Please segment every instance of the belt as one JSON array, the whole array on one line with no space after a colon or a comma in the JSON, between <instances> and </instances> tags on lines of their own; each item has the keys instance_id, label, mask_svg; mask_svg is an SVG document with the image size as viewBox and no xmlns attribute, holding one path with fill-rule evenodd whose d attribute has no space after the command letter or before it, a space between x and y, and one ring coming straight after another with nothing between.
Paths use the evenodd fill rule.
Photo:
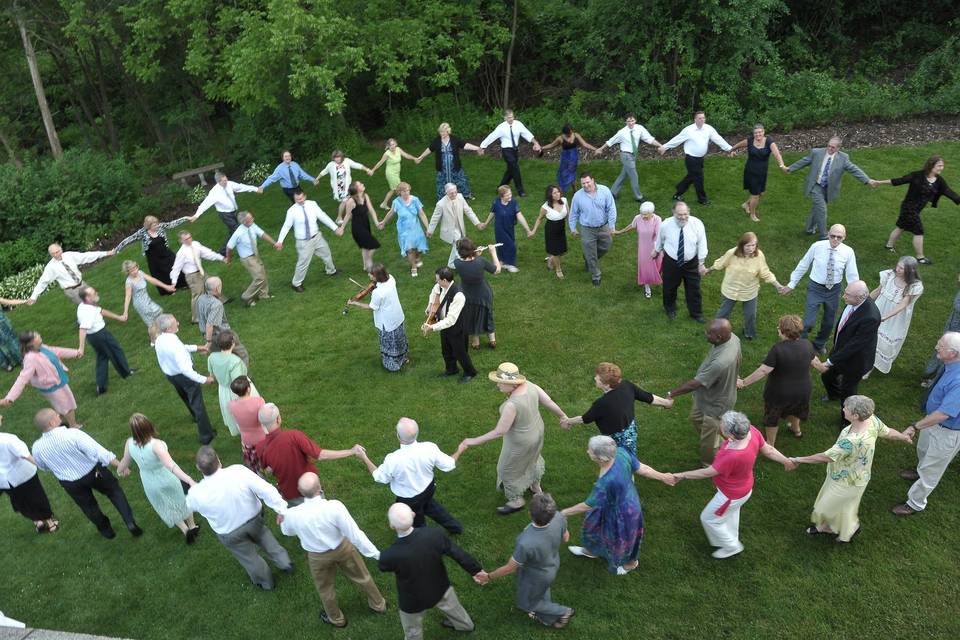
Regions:
<instances>
[{"instance_id":1,"label":"belt","mask_svg":"<svg viewBox=\"0 0 960 640\"><path fill-rule=\"evenodd\" d=\"M841 283L827 284L821 283L814 281L811 278L811 282L820 286L826 289L831 290L835 287Z\"/></svg>"},{"instance_id":2,"label":"belt","mask_svg":"<svg viewBox=\"0 0 960 640\"><path fill-rule=\"evenodd\" d=\"M321 233L318 230L318 232L307 238L297 238L302 241L307 241L311 240Z\"/></svg>"},{"instance_id":3,"label":"belt","mask_svg":"<svg viewBox=\"0 0 960 640\"><path fill-rule=\"evenodd\" d=\"M78 284L70 287L64 287L64 290L71 290L76 289L82 286L83 283L82 282Z\"/></svg>"}]
</instances>

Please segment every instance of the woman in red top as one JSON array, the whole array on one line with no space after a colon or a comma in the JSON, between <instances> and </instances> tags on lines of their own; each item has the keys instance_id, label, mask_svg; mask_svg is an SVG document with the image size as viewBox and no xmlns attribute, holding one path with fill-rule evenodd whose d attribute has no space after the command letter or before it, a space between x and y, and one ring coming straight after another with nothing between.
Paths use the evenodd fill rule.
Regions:
<instances>
[{"instance_id":1,"label":"woman in red top","mask_svg":"<svg viewBox=\"0 0 960 640\"><path fill-rule=\"evenodd\" d=\"M718 491L701 513L700 519L711 546L717 547L712 556L719 559L739 554L744 548L739 539L740 508L752 495L754 480L753 470L758 453L784 465L787 471L795 469L796 465L765 441L762 434L750 424L749 420L742 412L728 411L721 416L721 428L724 441L710 466L702 469L673 474L677 480L712 478Z\"/></svg>"}]
</instances>

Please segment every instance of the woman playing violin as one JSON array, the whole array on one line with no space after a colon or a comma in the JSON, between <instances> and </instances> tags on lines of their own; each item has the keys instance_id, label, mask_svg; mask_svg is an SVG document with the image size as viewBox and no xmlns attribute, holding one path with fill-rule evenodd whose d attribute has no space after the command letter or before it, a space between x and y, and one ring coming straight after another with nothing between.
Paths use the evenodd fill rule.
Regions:
<instances>
[{"instance_id":1,"label":"woman playing violin","mask_svg":"<svg viewBox=\"0 0 960 640\"><path fill-rule=\"evenodd\" d=\"M360 301L363 296L359 294L348 300L347 305L373 311L373 320L379 336L380 349L383 366L390 371L399 371L404 363L409 361L407 340L404 328L404 314L399 300L396 279L388 273L384 265L378 263L370 266L368 272L372 287L365 288L361 294L369 289L370 301L366 303Z\"/></svg>"},{"instance_id":2,"label":"woman playing violin","mask_svg":"<svg viewBox=\"0 0 960 640\"><path fill-rule=\"evenodd\" d=\"M479 256L483 248L479 248L470 238L462 238L456 242L457 250L460 257L454 261L454 267L461 278L463 292L466 298L464 310L465 318L465 330L471 337L471 342L474 349L480 349L480 334L487 334L489 348L494 349L497 343L494 330L493 301L492 291L483 274L487 272L495 275L501 273L501 264L494 246L489 247L491 261Z\"/></svg>"}]
</instances>

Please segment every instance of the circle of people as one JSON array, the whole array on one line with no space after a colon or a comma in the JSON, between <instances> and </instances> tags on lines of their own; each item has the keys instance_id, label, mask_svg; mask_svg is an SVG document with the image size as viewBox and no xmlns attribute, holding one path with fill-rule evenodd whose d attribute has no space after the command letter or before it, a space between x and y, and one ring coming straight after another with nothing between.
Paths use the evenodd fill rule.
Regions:
<instances>
[{"instance_id":1,"label":"circle of people","mask_svg":"<svg viewBox=\"0 0 960 640\"><path fill-rule=\"evenodd\" d=\"M49 260L29 300L0 300L2 305L32 304L55 281L77 308L79 349L48 346L36 330L16 334L0 311L0 367L22 369L0 406L9 406L31 384L51 405L33 418L41 437L30 448L13 434L0 433L0 489L41 534L60 528L36 471L49 470L104 537L116 537L111 522L98 506L94 490L110 499L133 536L142 534L118 480L136 464L149 502L167 526L179 528L187 544L194 544L200 528L192 515L197 511L258 587L272 590L275 580L260 550L284 573L294 571L289 555L265 525L262 504L274 510L283 535L298 536L323 606L322 621L336 627L347 626L334 589L338 569L362 590L372 611L383 614L388 607L360 556L376 559L380 570L396 574L400 619L406 638L421 638L425 611L440 608L443 626L466 632L475 627L449 581L442 556L450 556L481 585L516 572L516 606L543 625L565 628L576 611L552 601L550 589L559 569L559 547L570 539L566 519L585 513L580 544L567 547L573 555L604 560L610 573L622 576L637 568L645 522L633 475L667 483L711 478L717 491L699 516L715 559L740 554L739 514L753 493L755 460L761 454L791 470L804 463L828 465L805 532L849 544L862 529L858 514L879 437L910 443L918 432L918 465L900 474L914 484L892 513L905 517L922 511L960 445L960 297L923 375L925 416L900 432L885 425L857 386L874 369L888 373L907 335L915 303L923 291L918 265L932 263L924 254L921 209L945 196L960 203L941 175L945 161L933 155L921 170L893 180L873 181L841 151L839 137L787 167L775 143L758 123L750 137L731 146L697 112L693 123L663 145L628 113L623 128L597 149L569 126L543 147L511 111L478 147L454 137L447 122L420 156L408 155L393 139L372 169L337 152L315 179L284 150L281 163L259 186L238 184L222 174L194 215L165 223L148 215L142 228L108 252L70 252L51 244ZM395 215L401 253L415 278L436 227L451 249L447 264L437 269L420 330L439 333L444 372L465 384L477 375L469 354L484 333L494 349L493 297L485 273L517 272L514 227L519 222L531 237L545 220L546 265L561 280L568 231L580 237L586 269L594 286L601 286L600 262L616 234L637 232L637 280L647 298L661 284L664 311L674 320L681 283L690 317L704 325L709 351L693 377L658 397L624 378L616 363L600 363L593 373L600 396L584 414L571 418L513 363L505 362L487 376L506 397L493 430L464 440L451 456L419 437L418 423L404 416L395 427L400 446L377 466L360 444L345 450L323 449L300 430L282 428L280 410L262 398L248 376L249 354L227 321L222 280L205 274L204 261L231 262L234 251L253 280L240 297L247 307L271 297L258 243L261 238L279 251L292 230L298 257L290 287L301 294L311 260L319 256L328 275L338 274L320 225L341 236L349 225L370 281L346 305L373 311L384 368L396 372L408 361L404 317L394 276L372 258L380 246L371 229L382 230ZM177 465L149 418L136 412L120 458L83 432L64 359L83 357L88 341L96 354L96 395L107 392L109 363L123 379L135 373L104 319L125 322L131 305L145 323L161 369L197 423L199 483ZM770 155L788 175L809 165L803 192L812 200L805 231L817 237L783 286L770 270L752 231L708 267L706 229L682 198L692 184L700 207L711 204L704 189L704 158L712 142L731 155L746 147L743 210L756 222ZM424 527L427 516L455 536L464 527L436 498L435 471L451 472L466 449L501 439L496 482L507 501L495 511L505 516L528 508L530 519L506 564L488 572L438 528ZM872 291L861 278L843 225L827 226L827 203L837 199L844 171L866 185L910 185L885 248L893 253L901 232L911 232L917 257L903 256ZM383 551L372 544L341 501L325 499L314 461L359 457L377 482L389 485L396 499L386 516L398 539ZM590 437L586 454L598 467L598 478L586 499L562 510L542 488L544 427L540 406L555 414L562 428L595 423L601 435ZM635 401L670 409L683 394L694 396L690 419L699 438L700 469L662 473L638 461ZM778 341L753 373L740 379L741 344L728 319L738 301L743 304L745 340L755 338L758 290L764 281L788 296L809 272L804 314L778 318ZM828 401L840 401L840 436L827 452L787 458L774 447L781 421L799 439L813 391L808 369L819 371ZM676 186L671 216L664 222L640 191L635 159L640 141L665 151L683 145L686 174ZM517 147L526 139L537 153L560 146L560 166L531 229L508 183L524 198ZM150 275L133 260L124 261L125 301L120 315L101 308L98 292L83 281L80 267L115 254L139 239ZM506 168L489 214L483 222L467 202L473 198L459 152L484 150L497 140ZM276 241L255 223L253 214L237 207L236 193L262 191L276 182L292 202ZM223 467L210 443L216 435L203 402L202 385L217 383L223 424L241 440L242 464ZM169 248L165 231L196 220L213 206L229 231L218 254L181 229L176 254ZM569 208L564 194L576 183L581 147L599 154L618 145L622 170L609 190L584 170ZM431 219L400 174L402 158L418 163L435 154L437 202ZM148 283L164 296L189 287L192 318L204 341L190 346L178 337L179 322L149 297ZM738 390L765 379L763 434L735 406ZM724 270L720 308L708 325L701 310L700 277ZM384 164L388 187L380 220L363 183L352 179L351 168L372 174ZM333 221L300 186L327 176L339 211ZM616 229L616 197L627 179L641 210L629 225ZM494 221L496 243L481 248L466 236L464 217L481 230ZM207 377L193 370L192 352L209 353ZM841 296L846 305L835 322Z\"/></svg>"}]
</instances>

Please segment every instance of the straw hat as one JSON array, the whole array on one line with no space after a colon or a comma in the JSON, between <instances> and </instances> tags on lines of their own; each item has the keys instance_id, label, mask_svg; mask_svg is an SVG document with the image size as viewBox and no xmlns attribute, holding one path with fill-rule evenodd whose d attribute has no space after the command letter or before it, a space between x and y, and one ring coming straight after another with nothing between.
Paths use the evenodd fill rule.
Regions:
<instances>
[{"instance_id":1,"label":"straw hat","mask_svg":"<svg viewBox=\"0 0 960 640\"><path fill-rule=\"evenodd\" d=\"M509 362L505 362L500 364L497 370L489 373L488 378L492 381L497 383L506 384L519 385L526 382L526 378L520 374L517 365Z\"/></svg>"}]
</instances>

